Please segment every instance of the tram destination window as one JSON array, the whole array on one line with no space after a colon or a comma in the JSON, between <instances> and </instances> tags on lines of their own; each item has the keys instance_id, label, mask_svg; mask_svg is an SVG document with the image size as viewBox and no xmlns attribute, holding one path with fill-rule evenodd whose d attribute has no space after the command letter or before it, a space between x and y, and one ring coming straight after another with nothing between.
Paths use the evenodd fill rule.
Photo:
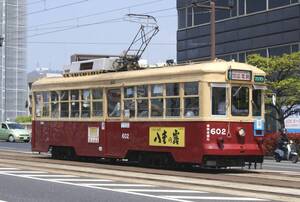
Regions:
<instances>
[{"instance_id":1,"label":"tram destination window","mask_svg":"<svg viewBox=\"0 0 300 202\"><path fill-rule=\"evenodd\" d=\"M248 87L236 86L237 87L232 87L231 92L231 100L232 104L231 107L231 111L233 116L248 116L249 114L249 89Z\"/></svg>"},{"instance_id":2,"label":"tram destination window","mask_svg":"<svg viewBox=\"0 0 300 202\"><path fill-rule=\"evenodd\" d=\"M260 90L253 90L252 93L252 106L253 116L261 116L262 112L261 107L262 109L262 91Z\"/></svg>"},{"instance_id":3,"label":"tram destination window","mask_svg":"<svg viewBox=\"0 0 300 202\"><path fill-rule=\"evenodd\" d=\"M226 115L226 88L224 87L212 87L212 115Z\"/></svg>"},{"instance_id":4,"label":"tram destination window","mask_svg":"<svg viewBox=\"0 0 300 202\"><path fill-rule=\"evenodd\" d=\"M107 97L108 109L108 113L109 117L120 117L121 113L121 90L119 89L112 89L107 91Z\"/></svg>"}]
</instances>

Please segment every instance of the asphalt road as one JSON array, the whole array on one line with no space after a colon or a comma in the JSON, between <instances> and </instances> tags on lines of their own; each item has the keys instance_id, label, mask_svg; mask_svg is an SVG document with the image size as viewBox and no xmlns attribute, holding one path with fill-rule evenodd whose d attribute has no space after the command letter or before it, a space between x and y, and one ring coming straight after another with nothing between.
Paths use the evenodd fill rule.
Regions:
<instances>
[{"instance_id":1,"label":"asphalt road","mask_svg":"<svg viewBox=\"0 0 300 202\"><path fill-rule=\"evenodd\" d=\"M0 202L58 202L56 201L73 202L81 201L88 202L93 202L97 201L102 202L152 202L173 201L186 202L223 201L266 201L260 199L248 197L244 197L197 191L189 190L185 190L178 188L172 188L143 184L138 184L133 182L129 183L109 180L104 178L100 179L90 178L86 178L78 176L65 175L57 173L50 173L43 171L24 170L16 168L0 167Z\"/></svg>"},{"instance_id":2,"label":"asphalt road","mask_svg":"<svg viewBox=\"0 0 300 202\"><path fill-rule=\"evenodd\" d=\"M274 162L276 161L270 157L266 157L262 166L263 169L277 171L284 171L299 172L300 174L300 160L299 162L295 164L289 161ZM0 149L3 150L10 150L22 152L31 152L31 143L11 143L3 141L0 141ZM258 165L258 169L260 169L260 165Z\"/></svg>"}]
</instances>

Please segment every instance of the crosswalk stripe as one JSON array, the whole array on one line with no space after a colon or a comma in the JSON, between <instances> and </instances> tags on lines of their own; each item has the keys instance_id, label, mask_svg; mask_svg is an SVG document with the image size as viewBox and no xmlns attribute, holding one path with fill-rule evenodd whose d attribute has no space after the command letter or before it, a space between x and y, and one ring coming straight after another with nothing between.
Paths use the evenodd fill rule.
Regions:
<instances>
[{"instance_id":1,"label":"crosswalk stripe","mask_svg":"<svg viewBox=\"0 0 300 202\"><path fill-rule=\"evenodd\" d=\"M57 175L45 174L39 175L41 174L34 175L36 174L30 174L28 175L26 174L21 176L28 177L44 177L53 178L57 178L61 177L62 179L65 178L75 178L79 176L67 175Z\"/></svg>"},{"instance_id":2,"label":"crosswalk stripe","mask_svg":"<svg viewBox=\"0 0 300 202\"><path fill-rule=\"evenodd\" d=\"M68 179L58 178L54 178L56 179L51 179L49 180L58 181L73 182L110 182L113 180L98 179Z\"/></svg>"},{"instance_id":3,"label":"crosswalk stripe","mask_svg":"<svg viewBox=\"0 0 300 202\"><path fill-rule=\"evenodd\" d=\"M30 173L35 174L39 174L46 173L48 172L38 171L0 171L0 174L2 172L6 173L15 174L20 174L24 173L25 175L25 173L30 174Z\"/></svg>"},{"instance_id":4,"label":"crosswalk stripe","mask_svg":"<svg viewBox=\"0 0 300 202\"><path fill-rule=\"evenodd\" d=\"M208 193L206 192L190 190L172 190L156 189L118 189L118 191L127 192L145 192L162 193L199 193L203 194L204 193Z\"/></svg>"},{"instance_id":5,"label":"crosswalk stripe","mask_svg":"<svg viewBox=\"0 0 300 202\"><path fill-rule=\"evenodd\" d=\"M267 201L263 199L252 198L242 197L217 197L201 196L176 196L168 195L164 195L163 197L175 199L193 199L210 200L219 200L236 201Z\"/></svg>"},{"instance_id":6,"label":"crosswalk stripe","mask_svg":"<svg viewBox=\"0 0 300 202\"><path fill-rule=\"evenodd\" d=\"M0 171L5 170L18 170L20 169L14 168L0 168ZM1 201L0 200L0 202L1 202Z\"/></svg>"},{"instance_id":7,"label":"crosswalk stripe","mask_svg":"<svg viewBox=\"0 0 300 202\"><path fill-rule=\"evenodd\" d=\"M93 184L87 184L83 183L80 185L89 186L96 186L109 187L113 186L120 187L154 187L153 185L149 185L137 184L97 184L99 183L95 184L97 183Z\"/></svg>"}]
</instances>

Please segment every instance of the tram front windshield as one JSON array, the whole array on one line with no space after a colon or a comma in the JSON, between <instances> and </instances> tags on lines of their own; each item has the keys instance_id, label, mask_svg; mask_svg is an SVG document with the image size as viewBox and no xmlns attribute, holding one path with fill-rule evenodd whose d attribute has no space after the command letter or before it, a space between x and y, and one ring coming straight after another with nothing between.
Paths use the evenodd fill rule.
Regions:
<instances>
[{"instance_id":1,"label":"tram front windshield","mask_svg":"<svg viewBox=\"0 0 300 202\"><path fill-rule=\"evenodd\" d=\"M236 86L234 87L232 87L231 92L231 112L233 116L248 116L249 114L249 89L248 87Z\"/></svg>"}]
</instances>

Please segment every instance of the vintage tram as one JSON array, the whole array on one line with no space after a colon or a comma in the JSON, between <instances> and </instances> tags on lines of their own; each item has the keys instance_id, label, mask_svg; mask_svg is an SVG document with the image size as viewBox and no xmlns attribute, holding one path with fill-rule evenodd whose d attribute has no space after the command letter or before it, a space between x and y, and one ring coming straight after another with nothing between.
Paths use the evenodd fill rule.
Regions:
<instances>
[{"instance_id":1,"label":"vintage tram","mask_svg":"<svg viewBox=\"0 0 300 202\"><path fill-rule=\"evenodd\" d=\"M51 152L54 158L71 158L75 156L114 159L126 159L144 164L168 165L173 163L198 165L212 167L242 166L246 163L259 163L263 162L264 107L265 73L257 67L241 63L218 60L213 61L127 71L111 72L84 71L77 73L67 72L63 77L43 78L33 83L32 89L33 93L32 151L41 152Z\"/></svg>"}]
</instances>

